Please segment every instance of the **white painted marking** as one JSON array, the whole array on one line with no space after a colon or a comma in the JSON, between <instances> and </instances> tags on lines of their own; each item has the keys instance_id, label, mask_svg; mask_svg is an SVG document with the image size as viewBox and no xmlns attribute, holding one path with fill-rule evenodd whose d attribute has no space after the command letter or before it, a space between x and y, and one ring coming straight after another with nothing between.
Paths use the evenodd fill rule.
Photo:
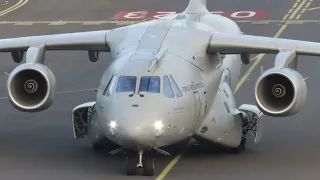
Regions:
<instances>
[{"instance_id":1,"label":"white painted marking","mask_svg":"<svg viewBox=\"0 0 320 180\"><path fill-rule=\"evenodd\" d=\"M252 11L237 11L239 12L235 12L231 14L231 17L234 18L251 18L255 16L256 14L256 12Z\"/></svg>"},{"instance_id":2,"label":"white painted marking","mask_svg":"<svg viewBox=\"0 0 320 180\"><path fill-rule=\"evenodd\" d=\"M176 12L158 12L156 13L161 15L156 15L152 17L158 19L159 19L165 16L172 15L176 14Z\"/></svg>"},{"instance_id":3,"label":"white painted marking","mask_svg":"<svg viewBox=\"0 0 320 180\"><path fill-rule=\"evenodd\" d=\"M140 11L136 12L128 12L128 14L124 15L124 18L131 19L140 19L145 18L148 12L144 11Z\"/></svg>"}]
</instances>

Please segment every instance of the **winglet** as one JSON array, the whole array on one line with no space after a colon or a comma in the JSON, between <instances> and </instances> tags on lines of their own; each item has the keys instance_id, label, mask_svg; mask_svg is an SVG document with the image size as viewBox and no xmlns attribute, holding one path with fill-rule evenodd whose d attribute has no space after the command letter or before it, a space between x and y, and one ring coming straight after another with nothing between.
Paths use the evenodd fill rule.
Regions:
<instances>
[{"instance_id":1,"label":"winglet","mask_svg":"<svg viewBox=\"0 0 320 180\"><path fill-rule=\"evenodd\" d=\"M189 0L189 4L187 8L185 9L183 13L209 13L209 12L206 6L207 6L207 0Z\"/></svg>"}]
</instances>

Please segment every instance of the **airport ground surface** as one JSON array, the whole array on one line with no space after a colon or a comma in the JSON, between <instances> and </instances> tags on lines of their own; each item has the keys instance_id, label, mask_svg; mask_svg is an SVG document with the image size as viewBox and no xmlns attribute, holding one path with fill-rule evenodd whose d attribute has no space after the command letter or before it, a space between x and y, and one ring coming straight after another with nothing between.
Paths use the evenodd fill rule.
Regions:
<instances>
[{"instance_id":1,"label":"airport ground surface","mask_svg":"<svg viewBox=\"0 0 320 180\"><path fill-rule=\"evenodd\" d=\"M46 61L55 74L58 82L58 92L54 105L49 109L43 112L34 114L27 114L12 110L6 96L6 75L2 72L9 72L16 66L8 54L1 54L0 83L4 85L0 87L0 145L0 178L6 180L22 179L27 180L41 179L52 180L59 179L63 180L82 179L98 180L107 179L154 179L158 176L165 179L206 179L229 180L237 179L264 180L270 179L311 180L319 179L320 158L319 154L320 146L319 139L320 135L318 114L320 106L319 87L319 75L320 59L316 57L301 57L299 64L299 70L304 77L308 77L308 100L306 105L300 113L292 117L286 118L276 118L264 117L265 123L264 137L258 146L250 142L245 153L237 155L211 152L200 147L192 147L168 173L161 173L174 157L158 157L156 165L156 177L125 177L124 172L124 157L112 157L107 154L97 153L93 151L87 139L77 141L73 140L71 122L71 111L76 105L89 101L94 101L95 93L91 90L99 84L100 78L110 58L109 54L104 54L100 61L96 63L89 63L86 52L48 52ZM143 19L164 12L179 12L187 6L187 0L135 0L134 2L122 0L65 0L22 0L10 1L0 0L0 38L55 33L104 29L108 29L128 24L128 20L141 20L137 16ZM216 13L221 13L237 20L245 33L250 34L300 39L320 42L319 30L320 8L320 2L305 0L280 2L275 0L258 1L250 0L235 1L231 0L215 1L209 0L208 8ZM239 105L243 103L253 103L253 86L255 80L261 72L261 67L266 68L272 67L274 55L266 55L255 68L236 94ZM257 60L243 70L243 75L248 75L250 68ZM143 14L139 13L125 14L137 11L149 11ZM117 13L121 11L127 13Z\"/></svg>"}]
</instances>

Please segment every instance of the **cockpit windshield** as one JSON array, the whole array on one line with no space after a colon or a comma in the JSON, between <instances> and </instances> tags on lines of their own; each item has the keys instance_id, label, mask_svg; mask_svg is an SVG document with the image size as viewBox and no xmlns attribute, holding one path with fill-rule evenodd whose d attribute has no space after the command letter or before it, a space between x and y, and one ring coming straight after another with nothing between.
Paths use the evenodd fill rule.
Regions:
<instances>
[{"instance_id":1,"label":"cockpit windshield","mask_svg":"<svg viewBox=\"0 0 320 180\"><path fill-rule=\"evenodd\" d=\"M117 88L116 90L117 94L119 92L135 92L136 84L137 77L133 76L120 76L118 82Z\"/></svg>"},{"instance_id":2,"label":"cockpit windshield","mask_svg":"<svg viewBox=\"0 0 320 180\"><path fill-rule=\"evenodd\" d=\"M156 93L160 93L160 77L154 76L143 76L145 77L141 77L140 82L139 92L145 92Z\"/></svg>"}]
</instances>

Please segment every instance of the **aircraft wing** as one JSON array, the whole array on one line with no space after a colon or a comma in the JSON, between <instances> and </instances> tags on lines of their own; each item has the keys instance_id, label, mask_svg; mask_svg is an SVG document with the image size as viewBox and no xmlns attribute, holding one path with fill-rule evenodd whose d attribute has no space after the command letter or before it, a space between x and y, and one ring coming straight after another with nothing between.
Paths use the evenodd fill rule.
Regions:
<instances>
[{"instance_id":1,"label":"aircraft wing","mask_svg":"<svg viewBox=\"0 0 320 180\"><path fill-rule=\"evenodd\" d=\"M0 40L0 52L26 51L27 51L29 47L36 46L45 46L45 50L97 50L101 51L110 52L110 48L108 42L108 34L111 30L104 30L102 31L94 31L82 32L70 33L58 34L44 35L23 37L3 39Z\"/></svg>"},{"instance_id":2,"label":"aircraft wing","mask_svg":"<svg viewBox=\"0 0 320 180\"><path fill-rule=\"evenodd\" d=\"M210 40L207 50L210 53L214 53L218 52L222 54L232 54L249 53L247 54L263 53L276 54L283 50L293 50L298 55L320 56L320 43L314 42L296 40L276 38L260 36L235 34L213 33Z\"/></svg>"}]
</instances>

